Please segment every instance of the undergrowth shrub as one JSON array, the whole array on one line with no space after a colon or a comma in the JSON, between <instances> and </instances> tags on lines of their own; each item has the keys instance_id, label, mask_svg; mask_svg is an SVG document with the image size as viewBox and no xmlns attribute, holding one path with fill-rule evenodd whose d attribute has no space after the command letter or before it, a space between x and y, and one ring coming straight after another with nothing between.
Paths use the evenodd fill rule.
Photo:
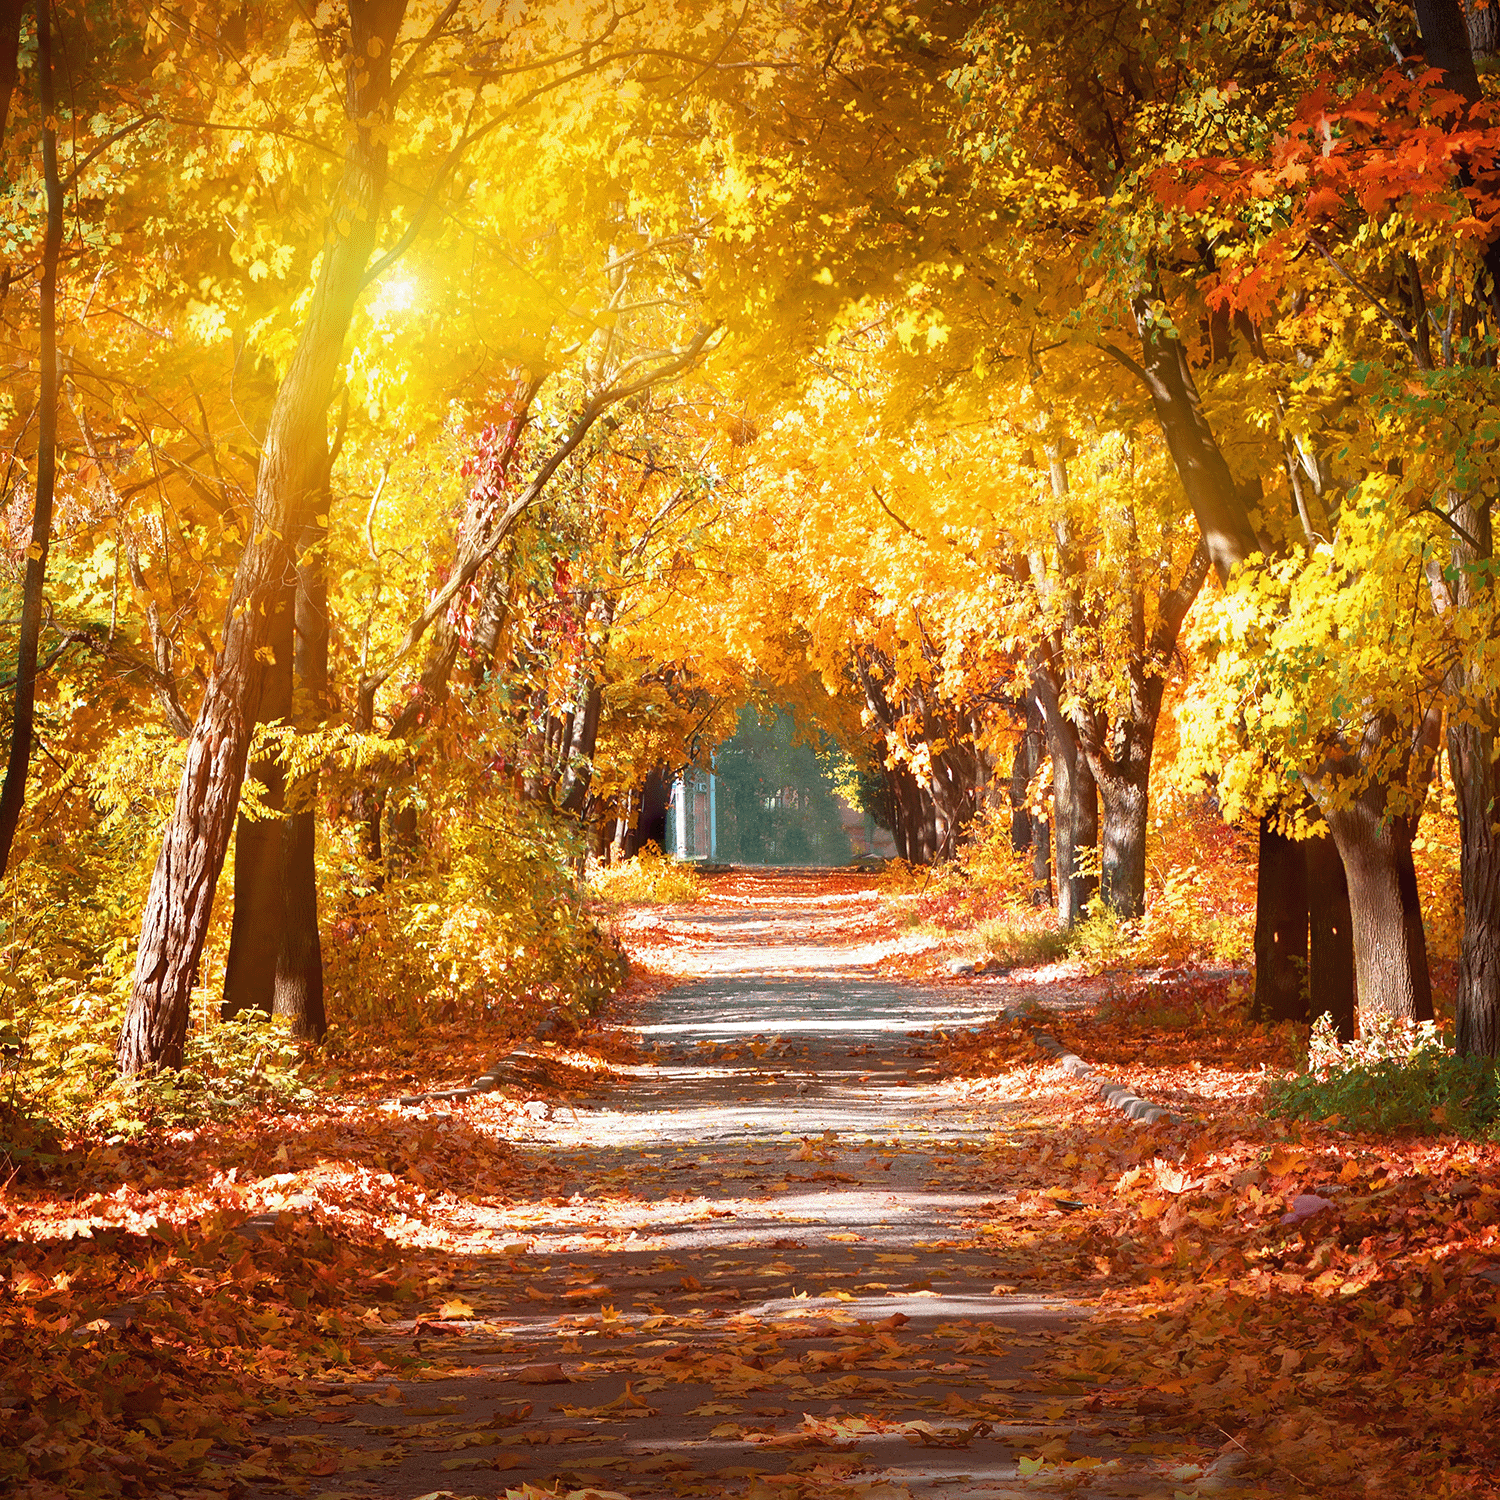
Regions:
<instances>
[{"instance_id":1,"label":"undergrowth shrub","mask_svg":"<svg viewBox=\"0 0 1500 1500\"><path fill-rule=\"evenodd\" d=\"M668 859L654 842L647 842L636 855L613 865L591 860L586 878L592 894L610 906L688 904L700 898L703 886L701 875L693 864Z\"/></svg>"},{"instance_id":2,"label":"undergrowth shrub","mask_svg":"<svg viewBox=\"0 0 1500 1500\"><path fill-rule=\"evenodd\" d=\"M569 829L517 799L493 810L483 828L466 823L451 839L443 836L443 822L433 814L436 831L412 854L398 878L347 900L328 925L332 941L324 944L329 1020L354 1033L395 1028L413 1034L432 1021L466 1020L515 1035L555 1006L579 1012L591 1010L618 951L587 907L575 875L574 848Z\"/></svg>"},{"instance_id":3,"label":"undergrowth shrub","mask_svg":"<svg viewBox=\"0 0 1500 1500\"><path fill-rule=\"evenodd\" d=\"M876 874L876 889L885 895L893 896L908 895L920 889L927 878L928 872L899 858L893 858L884 862Z\"/></svg>"},{"instance_id":4,"label":"undergrowth shrub","mask_svg":"<svg viewBox=\"0 0 1500 1500\"><path fill-rule=\"evenodd\" d=\"M1124 920L1095 897L1083 919L1067 934L1059 932L1051 901L1037 906L1030 851L1012 850L1008 812L987 808L974 823L957 858L917 878L918 912L936 926L964 932L982 954L1010 967L1045 963L1068 956L1092 972L1149 964L1174 964L1192 960L1231 965L1242 962L1251 950L1254 919L1255 852L1243 834L1225 826L1200 798L1182 796L1169 786L1154 800L1148 833L1146 911L1140 919Z\"/></svg>"},{"instance_id":5,"label":"undergrowth shrub","mask_svg":"<svg viewBox=\"0 0 1500 1500\"><path fill-rule=\"evenodd\" d=\"M51 820L27 827L0 894L0 1174L53 1156L66 1137L186 1128L252 1108L303 1109L334 1081L342 1053L376 1052L393 1031L414 1036L433 1023L460 1020L514 1036L550 1010L586 1014L620 983L624 968L618 945L587 907L575 876L576 839L570 828L501 787L489 787L480 805L461 765L426 805L417 836L395 845L382 890L375 892L352 826L338 814L340 785L331 775L318 822L318 867L329 1044L312 1048L258 1017L222 1022L218 1013L233 912L233 854L223 873L192 999L184 1067L130 1086L115 1081L114 1053L132 982L141 913L181 760L177 741L136 732L101 741L57 770L49 760L38 772L38 793L50 797Z\"/></svg>"},{"instance_id":6,"label":"undergrowth shrub","mask_svg":"<svg viewBox=\"0 0 1500 1500\"><path fill-rule=\"evenodd\" d=\"M1273 1081L1269 1090L1269 1112L1277 1116L1321 1121L1351 1130L1377 1132L1451 1130L1470 1137L1500 1138L1500 1069L1494 1060L1456 1055L1434 1022L1414 1025L1394 1017L1376 1016L1363 1023L1363 1034L1354 1041L1340 1044L1330 1018L1324 1015L1312 1026L1306 1071Z\"/></svg>"},{"instance_id":7,"label":"undergrowth shrub","mask_svg":"<svg viewBox=\"0 0 1500 1500\"><path fill-rule=\"evenodd\" d=\"M131 1137L149 1128L186 1129L209 1121L227 1119L251 1109L268 1107L286 1112L314 1104L318 1096L306 1077L308 1049L295 1038L284 1023L251 1011L190 1030L182 1068L132 1080L110 1082L90 1112L91 1125Z\"/></svg>"}]
</instances>

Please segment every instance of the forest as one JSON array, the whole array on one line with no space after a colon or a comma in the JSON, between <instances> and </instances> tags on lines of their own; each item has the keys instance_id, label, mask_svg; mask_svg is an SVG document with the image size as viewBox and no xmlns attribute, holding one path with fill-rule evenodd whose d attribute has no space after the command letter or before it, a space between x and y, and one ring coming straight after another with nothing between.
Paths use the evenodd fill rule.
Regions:
<instances>
[{"instance_id":1,"label":"forest","mask_svg":"<svg viewBox=\"0 0 1500 1500\"><path fill-rule=\"evenodd\" d=\"M1062 0L1053 6L973 0L312 0L296 5L0 0L0 504L0 734L0 1210L14 1272L0 1326L44 1336L24 1266L57 1248L35 1205L79 1197L103 1160L130 1191L224 1136L274 1174L304 1116L452 1080L514 1047L581 1046L657 974L639 914L718 889L661 854L664 807L683 774L715 772L727 862L804 865L846 859L833 797L895 843L869 890L940 935L940 981L1062 963L1139 978L1161 1013L1163 973L1230 975L1216 1048L1280 1070L1303 1121L1441 1139L1500 1171L1500 566L1500 15L1487 0ZM102 1437L127 1401L67 1438L96 1448L0 1471L30 1496L232 1492ZM30 1352L0 1380L0 1407L51 1433ZM754 751L817 788L807 820L781 815L792 774L755 768ZM1363 1104L1328 1084L1327 1062L1370 1083Z\"/></svg>"}]
</instances>

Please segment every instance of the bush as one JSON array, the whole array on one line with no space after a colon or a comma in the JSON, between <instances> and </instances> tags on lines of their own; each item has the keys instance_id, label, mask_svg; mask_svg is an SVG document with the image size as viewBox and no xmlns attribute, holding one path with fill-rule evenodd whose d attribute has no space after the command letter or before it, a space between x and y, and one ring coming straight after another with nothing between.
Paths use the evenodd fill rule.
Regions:
<instances>
[{"instance_id":1,"label":"bush","mask_svg":"<svg viewBox=\"0 0 1500 1500\"><path fill-rule=\"evenodd\" d=\"M588 873L588 885L595 896L612 905L662 905L694 902L701 897L702 881L698 871L693 865L668 859L654 842L647 842L635 857L613 865L591 862Z\"/></svg>"},{"instance_id":2,"label":"bush","mask_svg":"<svg viewBox=\"0 0 1500 1500\"><path fill-rule=\"evenodd\" d=\"M616 954L588 909L574 874L575 845L569 830L537 808L493 791L484 823L463 817L463 807L431 810L423 840L412 848L400 878L348 900L325 920L324 962L330 1021L350 1031L419 1033L434 1022L466 1021L515 1036L556 1006L575 1013L587 1010ZM354 862L352 831L336 830L345 847L330 850L330 864Z\"/></svg>"},{"instance_id":3,"label":"bush","mask_svg":"<svg viewBox=\"0 0 1500 1500\"><path fill-rule=\"evenodd\" d=\"M1429 1133L1447 1129L1471 1137L1500 1138L1500 1070L1494 1060L1457 1056L1433 1022L1414 1025L1392 1017L1373 1017L1358 1040L1341 1045L1326 1014L1311 1029L1307 1071L1272 1083L1268 1112L1281 1117L1316 1120L1350 1129L1384 1133L1407 1130Z\"/></svg>"},{"instance_id":4,"label":"bush","mask_svg":"<svg viewBox=\"0 0 1500 1500\"><path fill-rule=\"evenodd\" d=\"M303 1080L299 1069L307 1050L283 1023L252 1010L229 1020L217 1020L189 1031L182 1068L133 1080L115 1080L104 1092L91 1114L91 1125L123 1134L136 1135L149 1128L186 1129L211 1120L226 1120L252 1108L268 1107L283 1111L305 1107L315 1101L314 1091Z\"/></svg>"}]
</instances>

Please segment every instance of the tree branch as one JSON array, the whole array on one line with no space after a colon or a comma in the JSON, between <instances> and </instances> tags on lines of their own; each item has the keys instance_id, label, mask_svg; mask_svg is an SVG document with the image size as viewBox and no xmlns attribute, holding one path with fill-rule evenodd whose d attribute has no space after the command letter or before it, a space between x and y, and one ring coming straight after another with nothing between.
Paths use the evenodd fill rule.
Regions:
<instances>
[{"instance_id":1,"label":"tree branch","mask_svg":"<svg viewBox=\"0 0 1500 1500\"><path fill-rule=\"evenodd\" d=\"M565 438L551 453L527 486L495 521L487 539L454 572L413 623L392 657L377 671L361 678L358 695L362 721L368 721L365 712L379 689L484 566L495 555L517 519L536 502L562 463L575 451L604 411L646 388L682 372L700 357L719 325L703 326L684 349L662 353L668 362L630 385L614 384L592 397L585 405Z\"/></svg>"}]
</instances>

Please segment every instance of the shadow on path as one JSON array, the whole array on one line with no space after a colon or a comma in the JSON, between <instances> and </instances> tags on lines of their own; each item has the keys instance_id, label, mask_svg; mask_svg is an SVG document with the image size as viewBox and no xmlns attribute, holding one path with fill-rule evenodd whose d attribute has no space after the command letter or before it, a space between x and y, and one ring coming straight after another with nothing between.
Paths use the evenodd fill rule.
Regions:
<instances>
[{"instance_id":1,"label":"shadow on path","mask_svg":"<svg viewBox=\"0 0 1500 1500\"><path fill-rule=\"evenodd\" d=\"M1050 1372L1056 1352L1087 1333L1091 1299L1078 1288L1027 1295L1028 1258L1046 1219L1028 1236L997 1228L991 1210L1011 1195L987 1165L983 1144L992 1131L1021 1129L1026 1100L972 1107L929 1063L931 1031L989 1019L995 1002L976 987L914 988L879 979L856 918L870 914L871 895L846 879L836 896L807 901L808 877L761 876L661 919L692 959L693 977L642 1007L637 1023L650 1060L625 1070L617 1088L534 1121L519 1148L548 1164L553 1193L533 1202L472 1204L473 1244L456 1292L472 1311L461 1321L394 1324L388 1336L432 1359L427 1380L353 1389L336 1434L347 1475L324 1482L333 1493L498 1495L521 1485L646 1496L745 1496L749 1500L899 1500L918 1495L1173 1495L1190 1460L1207 1467L1214 1455ZM284 1442L331 1436L330 1425L286 1423Z\"/></svg>"}]
</instances>

